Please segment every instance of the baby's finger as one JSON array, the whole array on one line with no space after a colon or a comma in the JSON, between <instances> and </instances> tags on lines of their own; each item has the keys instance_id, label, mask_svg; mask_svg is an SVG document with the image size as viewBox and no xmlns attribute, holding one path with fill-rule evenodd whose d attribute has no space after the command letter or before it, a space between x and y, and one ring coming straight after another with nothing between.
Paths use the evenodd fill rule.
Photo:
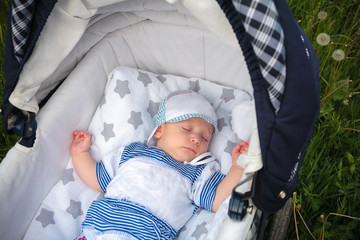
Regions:
<instances>
[{"instance_id":1,"label":"baby's finger","mask_svg":"<svg viewBox=\"0 0 360 240\"><path fill-rule=\"evenodd\" d=\"M79 138L79 132L78 131L74 131L73 134L73 140L78 140Z\"/></svg>"},{"instance_id":2,"label":"baby's finger","mask_svg":"<svg viewBox=\"0 0 360 240\"><path fill-rule=\"evenodd\" d=\"M86 131L83 131L83 136L86 138L90 137L90 133Z\"/></svg>"},{"instance_id":3,"label":"baby's finger","mask_svg":"<svg viewBox=\"0 0 360 240\"><path fill-rule=\"evenodd\" d=\"M240 153L242 154L247 152L249 147L249 144L246 142L242 142L239 144L240 148Z\"/></svg>"},{"instance_id":4,"label":"baby's finger","mask_svg":"<svg viewBox=\"0 0 360 240\"><path fill-rule=\"evenodd\" d=\"M234 147L232 152L233 154L240 151L241 149L241 145L239 144Z\"/></svg>"}]
</instances>

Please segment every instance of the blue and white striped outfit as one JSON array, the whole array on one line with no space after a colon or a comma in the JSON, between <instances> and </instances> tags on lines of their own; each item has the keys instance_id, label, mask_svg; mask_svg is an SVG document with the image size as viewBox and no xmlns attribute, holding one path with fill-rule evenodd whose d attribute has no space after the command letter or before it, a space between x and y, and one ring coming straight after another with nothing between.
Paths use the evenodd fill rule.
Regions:
<instances>
[{"instance_id":1,"label":"blue and white striped outfit","mask_svg":"<svg viewBox=\"0 0 360 240\"><path fill-rule=\"evenodd\" d=\"M176 161L161 149L154 147L148 147L140 143L133 143L127 146L109 154L101 161L97 163L97 177L100 185L105 194L105 199L96 200L91 205L82 226L87 239L103 239L110 236L114 239L174 239L177 232L200 206L210 211L218 183L226 176L218 172L220 166L214 161L205 165L193 166Z\"/></svg>"}]
</instances>

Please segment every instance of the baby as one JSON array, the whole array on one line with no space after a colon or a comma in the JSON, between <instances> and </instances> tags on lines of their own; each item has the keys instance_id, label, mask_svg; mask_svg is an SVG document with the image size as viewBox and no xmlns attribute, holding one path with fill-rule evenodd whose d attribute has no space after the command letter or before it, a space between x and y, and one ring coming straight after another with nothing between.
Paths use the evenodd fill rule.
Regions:
<instances>
[{"instance_id":1,"label":"baby","mask_svg":"<svg viewBox=\"0 0 360 240\"><path fill-rule=\"evenodd\" d=\"M148 140L147 145L137 142L116 150L105 156L103 160L97 163L92 158L89 153L91 141L91 135L85 131L75 131L71 149L73 165L81 179L92 188L98 191L103 191L105 198L96 200L90 206L82 226L84 237L75 239L124 239L174 239L178 231L200 206L215 213L221 204L231 193L236 184L241 180L243 169L235 163L240 154L246 153L249 144L245 142L240 143L232 150L232 166L226 176L220 173L218 164L208 151L209 144L216 127L217 118L215 112L210 103L197 93L189 91L177 91L165 98L161 104L156 119L156 126Z\"/></svg>"}]
</instances>

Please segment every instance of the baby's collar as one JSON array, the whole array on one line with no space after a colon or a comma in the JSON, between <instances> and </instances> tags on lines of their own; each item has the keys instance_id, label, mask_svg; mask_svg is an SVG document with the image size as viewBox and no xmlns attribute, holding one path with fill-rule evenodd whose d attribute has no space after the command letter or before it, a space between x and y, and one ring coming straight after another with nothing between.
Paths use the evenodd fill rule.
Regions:
<instances>
[{"instance_id":1,"label":"baby's collar","mask_svg":"<svg viewBox=\"0 0 360 240\"><path fill-rule=\"evenodd\" d=\"M206 152L202 154L195 158L191 161L190 162L186 161L182 163L192 165L194 166L208 163L214 161L216 159L210 152Z\"/></svg>"},{"instance_id":2,"label":"baby's collar","mask_svg":"<svg viewBox=\"0 0 360 240\"><path fill-rule=\"evenodd\" d=\"M188 165L186 164L195 166L205 164L213 161L217 159L210 153L212 152L206 152L202 154L190 161L184 161L183 164ZM151 148L156 148L162 151L163 153L168 155L165 151L161 149L156 146L151 146ZM170 154L169 157L171 157ZM176 161L175 158L174 160Z\"/></svg>"}]
</instances>

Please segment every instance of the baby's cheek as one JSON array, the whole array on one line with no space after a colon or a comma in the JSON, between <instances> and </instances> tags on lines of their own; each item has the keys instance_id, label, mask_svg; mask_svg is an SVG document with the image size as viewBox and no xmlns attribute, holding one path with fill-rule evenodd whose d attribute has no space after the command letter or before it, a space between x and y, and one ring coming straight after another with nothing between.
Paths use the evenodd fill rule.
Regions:
<instances>
[{"instance_id":1,"label":"baby's cheek","mask_svg":"<svg viewBox=\"0 0 360 240\"><path fill-rule=\"evenodd\" d=\"M199 156L204 153L208 152L208 147L204 147L200 149L197 154Z\"/></svg>"},{"instance_id":2,"label":"baby's cheek","mask_svg":"<svg viewBox=\"0 0 360 240\"><path fill-rule=\"evenodd\" d=\"M204 152L208 152L209 147L210 145L208 141L205 145L203 152L204 150Z\"/></svg>"}]
</instances>

